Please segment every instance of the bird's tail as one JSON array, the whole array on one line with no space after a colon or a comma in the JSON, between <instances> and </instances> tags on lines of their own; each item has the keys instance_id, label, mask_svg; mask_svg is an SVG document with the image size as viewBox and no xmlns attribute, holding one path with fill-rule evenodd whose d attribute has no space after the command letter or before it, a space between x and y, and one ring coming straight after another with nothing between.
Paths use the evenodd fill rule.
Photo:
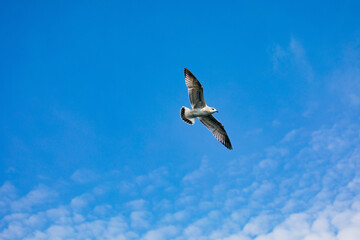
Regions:
<instances>
[{"instance_id":1,"label":"bird's tail","mask_svg":"<svg viewBox=\"0 0 360 240\"><path fill-rule=\"evenodd\" d=\"M195 122L195 118L190 118L185 116L187 116L189 111L191 111L190 109L183 106L180 111L180 115L182 120L187 123L191 125L193 125Z\"/></svg>"}]
</instances>

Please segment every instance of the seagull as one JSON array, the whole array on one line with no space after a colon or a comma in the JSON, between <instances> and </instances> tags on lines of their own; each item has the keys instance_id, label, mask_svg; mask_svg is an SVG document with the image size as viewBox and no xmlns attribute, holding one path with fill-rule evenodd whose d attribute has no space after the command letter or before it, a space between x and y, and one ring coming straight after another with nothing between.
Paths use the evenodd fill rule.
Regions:
<instances>
[{"instance_id":1,"label":"seagull","mask_svg":"<svg viewBox=\"0 0 360 240\"><path fill-rule=\"evenodd\" d=\"M195 119L198 117L200 121L204 124L217 140L221 142L224 146L231 150L232 146L229 138L223 126L212 114L218 112L215 108L207 106L204 99L203 88L201 84L193 74L186 68L184 69L185 81L186 85L188 89L189 96L192 109L183 106L180 111L180 116L182 120L188 124L192 125L195 123Z\"/></svg>"}]
</instances>

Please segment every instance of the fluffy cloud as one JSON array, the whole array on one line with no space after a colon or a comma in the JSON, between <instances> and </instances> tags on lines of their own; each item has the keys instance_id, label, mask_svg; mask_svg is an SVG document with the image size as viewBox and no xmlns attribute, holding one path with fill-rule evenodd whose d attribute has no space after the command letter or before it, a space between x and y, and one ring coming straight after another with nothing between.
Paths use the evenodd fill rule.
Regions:
<instances>
[{"instance_id":1,"label":"fluffy cloud","mask_svg":"<svg viewBox=\"0 0 360 240\"><path fill-rule=\"evenodd\" d=\"M77 170L72 174L71 179L77 183L87 183L96 180L97 175L92 171L87 169L81 169Z\"/></svg>"},{"instance_id":2,"label":"fluffy cloud","mask_svg":"<svg viewBox=\"0 0 360 240\"><path fill-rule=\"evenodd\" d=\"M214 169L209 160L203 160L198 168L174 179L166 168L161 168L144 175L134 177L117 184L118 178L107 177L106 182L115 188L104 188L104 183L90 182L86 184L75 184L82 190L64 192L63 187L40 185L36 186L24 195L19 195L14 185L9 182L4 183L0 189L0 202L6 208L0 222L0 239L141 239L145 240L158 239L221 239L244 240L299 239L314 240L319 239L340 240L360 238L360 194L360 125L343 122L311 131L304 129L289 132L278 143L266 148L260 153L226 162L218 169ZM163 191L143 191L150 185ZM294 140L296 135L297 148L291 148ZM61 194L66 196L61 201L57 198ZM105 189L100 195L96 188ZM167 191L170 186L173 190Z\"/></svg>"},{"instance_id":3,"label":"fluffy cloud","mask_svg":"<svg viewBox=\"0 0 360 240\"><path fill-rule=\"evenodd\" d=\"M292 73L296 73L298 74L308 81L312 81L314 77L314 73L312 68L308 60L305 49L300 42L292 36L288 45L284 47L280 45L276 45L273 49L273 64L274 70L279 72L288 71L290 68Z\"/></svg>"},{"instance_id":4,"label":"fluffy cloud","mask_svg":"<svg viewBox=\"0 0 360 240\"><path fill-rule=\"evenodd\" d=\"M42 185L40 185L31 191L25 196L11 203L11 208L13 211L17 211L28 210L32 208L34 206L43 204L49 202L53 200L57 197L57 193L46 186Z\"/></svg>"}]
</instances>

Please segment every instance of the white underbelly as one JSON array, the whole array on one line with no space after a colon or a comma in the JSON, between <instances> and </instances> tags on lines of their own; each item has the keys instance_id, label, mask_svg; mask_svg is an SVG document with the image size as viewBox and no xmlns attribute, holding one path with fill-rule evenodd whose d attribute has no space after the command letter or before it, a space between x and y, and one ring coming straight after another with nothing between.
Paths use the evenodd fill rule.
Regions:
<instances>
[{"instance_id":1,"label":"white underbelly","mask_svg":"<svg viewBox=\"0 0 360 240\"><path fill-rule=\"evenodd\" d=\"M185 114L187 118L190 118L203 117L211 115L211 113L204 111L203 111L200 109L193 109L189 111Z\"/></svg>"}]
</instances>

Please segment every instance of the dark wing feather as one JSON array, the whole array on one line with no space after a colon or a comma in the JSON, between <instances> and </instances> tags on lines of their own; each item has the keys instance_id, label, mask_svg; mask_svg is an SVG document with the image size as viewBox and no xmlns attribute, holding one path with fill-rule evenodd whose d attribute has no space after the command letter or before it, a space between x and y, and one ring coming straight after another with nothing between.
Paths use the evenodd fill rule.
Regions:
<instances>
[{"instance_id":1,"label":"dark wing feather","mask_svg":"<svg viewBox=\"0 0 360 240\"><path fill-rule=\"evenodd\" d=\"M224 146L231 150L232 148L232 146L229 138L224 128L224 127L214 116L210 115L206 117L199 117L199 120L211 131L215 138L221 142Z\"/></svg>"},{"instance_id":2,"label":"dark wing feather","mask_svg":"<svg viewBox=\"0 0 360 240\"><path fill-rule=\"evenodd\" d=\"M187 85L190 101L192 108L202 108L206 106L203 93L203 88L199 81L196 78L186 67L184 70L185 79L186 87Z\"/></svg>"}]
</instances>

